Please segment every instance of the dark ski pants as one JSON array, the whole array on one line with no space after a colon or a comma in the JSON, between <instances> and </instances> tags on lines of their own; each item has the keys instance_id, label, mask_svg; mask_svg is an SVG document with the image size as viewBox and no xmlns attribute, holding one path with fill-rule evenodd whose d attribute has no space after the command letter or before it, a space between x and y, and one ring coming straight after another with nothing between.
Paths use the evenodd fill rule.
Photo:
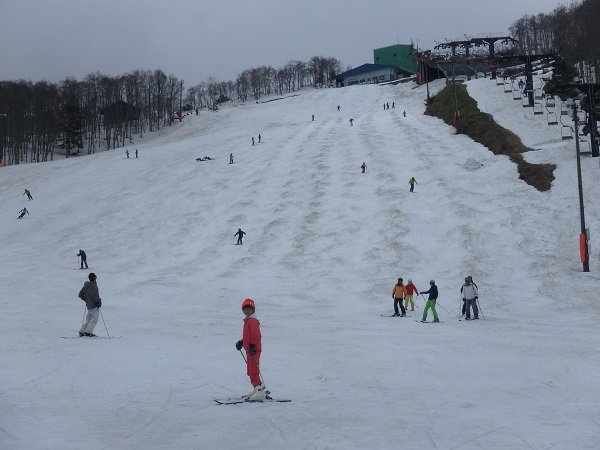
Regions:
<instances>
[{"instance_id":1,"label":"dark ski pants","mask_svg":"<svg viewBox=\"0 0 600 450\"><path fill-rule=\"evenodd\" d=\"M87 263L85 259L82 259L81 262L81 269L84 269L84 265L85 263L85 268L87 269L89 268Z\"/></svg>"},{"instance_id":2,"label":"dark ski pants","mask_svg":"<svg viewBox=\"0 0 600 450\"><path fill-rule=\"evenodd\" d=\"M399 305L401 309L401 313L404 314L406 313L405 307L403 305L403 299L400 298L400 299L395 298L394 301L394 308L395 314L399 314L398 308L398 304Z\"/></svg>"},{"instance_id":3,"label":"dark ski pants","mask_svg":"<svg viewBox=\"0 0 600 450\"><path fill-rule=\"evenodd\" d=\"M466 310L466 318L470 318L470 313L471 307L473 310L473 316L474 318L478 318L478 312L477 301L474 297L473 299L467 299L465 300Z\"/></svg>"}]
</instances>

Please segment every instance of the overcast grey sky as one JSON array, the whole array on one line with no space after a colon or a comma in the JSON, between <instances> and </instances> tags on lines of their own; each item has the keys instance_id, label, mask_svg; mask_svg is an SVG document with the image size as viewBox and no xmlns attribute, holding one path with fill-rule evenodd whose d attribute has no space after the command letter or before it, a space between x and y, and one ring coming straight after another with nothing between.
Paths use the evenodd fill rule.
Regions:
<instances>
[{"instance_id":1,"label":"overcast grey sky","mask_svg":"<svg viewBox=\"0 0 600 450\"><path fill-rule=\"evenodd\" d=\"M138 69L159 69L183 79L188 87L214 76L220 81L234 80L241 71L262 65L279 68L291 59L307 61L313 56L336 57L347 67L373 62L372 49L413 40L421 48L433 48L435 41L493 33L506 33L511 24L525 14L550 13L558 5L570 2L562 0L297 0L0 0L0 80L25 79L35 81L45 80L57 82L71 75L80 80L89 73L98 71L108 75L118 75Z\"/></svg>"}]
</instances>

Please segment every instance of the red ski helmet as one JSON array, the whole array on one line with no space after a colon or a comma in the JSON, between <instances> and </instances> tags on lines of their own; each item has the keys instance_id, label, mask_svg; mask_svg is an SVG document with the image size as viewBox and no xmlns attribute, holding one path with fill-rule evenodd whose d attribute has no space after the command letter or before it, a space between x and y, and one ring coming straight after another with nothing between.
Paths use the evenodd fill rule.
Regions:
<instances>
[{"instance_id":1,"label":"red ski helmet","mask_svg":"<svg viewBox=\"0 0 600 450\"><path fill-rule=\"evenodd\" d=\"M255 309L255 304L253 300L248 298L244 300L242 304L242 309L247 306L253 307L252 308L254 311Z\"/></svg>"}]
</instances>

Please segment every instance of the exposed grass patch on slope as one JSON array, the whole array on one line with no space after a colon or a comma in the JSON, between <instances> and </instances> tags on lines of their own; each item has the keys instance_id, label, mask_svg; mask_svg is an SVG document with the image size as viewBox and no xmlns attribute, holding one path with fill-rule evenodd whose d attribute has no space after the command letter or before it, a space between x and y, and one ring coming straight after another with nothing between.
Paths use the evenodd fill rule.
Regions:
<instances>
[{"instance_id":1,"label":"exposed grass patch on slope","mask_svg":"<svg viewBox=\"0 0 600 450\"><path fill-rule=\"evenodd\" d=\"M519 137L494 122L490 122L487 114L480 111L475 100L470 97L465 86L456 84L456 99L453 85L447 86L435 96L430 98L430 102L426 109L426 114L440 118L450 125L455 125L453 120L456 101L460 115L457 132L468 136L475 141L487 147L495 154L505 155L518 165L519 178L540 191L546 191L550 189L554 176L553 172L557 167L553 164L532 164L524 160L522 153L533 150L522 144Z\"/></svg>"}]
</instances>

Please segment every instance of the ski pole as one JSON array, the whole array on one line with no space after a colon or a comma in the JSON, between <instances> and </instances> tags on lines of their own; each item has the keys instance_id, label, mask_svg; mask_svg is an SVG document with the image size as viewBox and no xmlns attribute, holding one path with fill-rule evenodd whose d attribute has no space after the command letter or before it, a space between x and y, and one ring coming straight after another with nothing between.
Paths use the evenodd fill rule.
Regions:
<instances>
[{"instance_id":1,"label":"ski pole","mask_svg":"<svg viewBox=\"0 0 600 450\"><path fill-rule=\"evenodd\" d=\"M104 324L108 337L108 339L112 339L111 338L109 334L108 330L106 326L106 324L103 317L101 310L99 310L101 318L102 318Z\"/></svg>"},{"instance_id":2,"label":"ski pole","mask_svg":"<svg viewBox=\"0 0 600 450\"><path fill-rule=\"evenodd\" d=\"M478 299L476 300L479 307L479 311L481 312L482 316L484 319L485 321L485 317L482 310L480 305L478 301Z\"/></svg>"},{"instance_id":3,"label":"ski pole","mask_svg":"<svg viewBox=\"0 0 600 450\"><path fill-rule=\"evenodd\" d=\"M451 316L451 312L450 314L448 310L447 310L440 304L439 303L436 298L436 304L438 305Z\"/></svg>"}]
</instances>

